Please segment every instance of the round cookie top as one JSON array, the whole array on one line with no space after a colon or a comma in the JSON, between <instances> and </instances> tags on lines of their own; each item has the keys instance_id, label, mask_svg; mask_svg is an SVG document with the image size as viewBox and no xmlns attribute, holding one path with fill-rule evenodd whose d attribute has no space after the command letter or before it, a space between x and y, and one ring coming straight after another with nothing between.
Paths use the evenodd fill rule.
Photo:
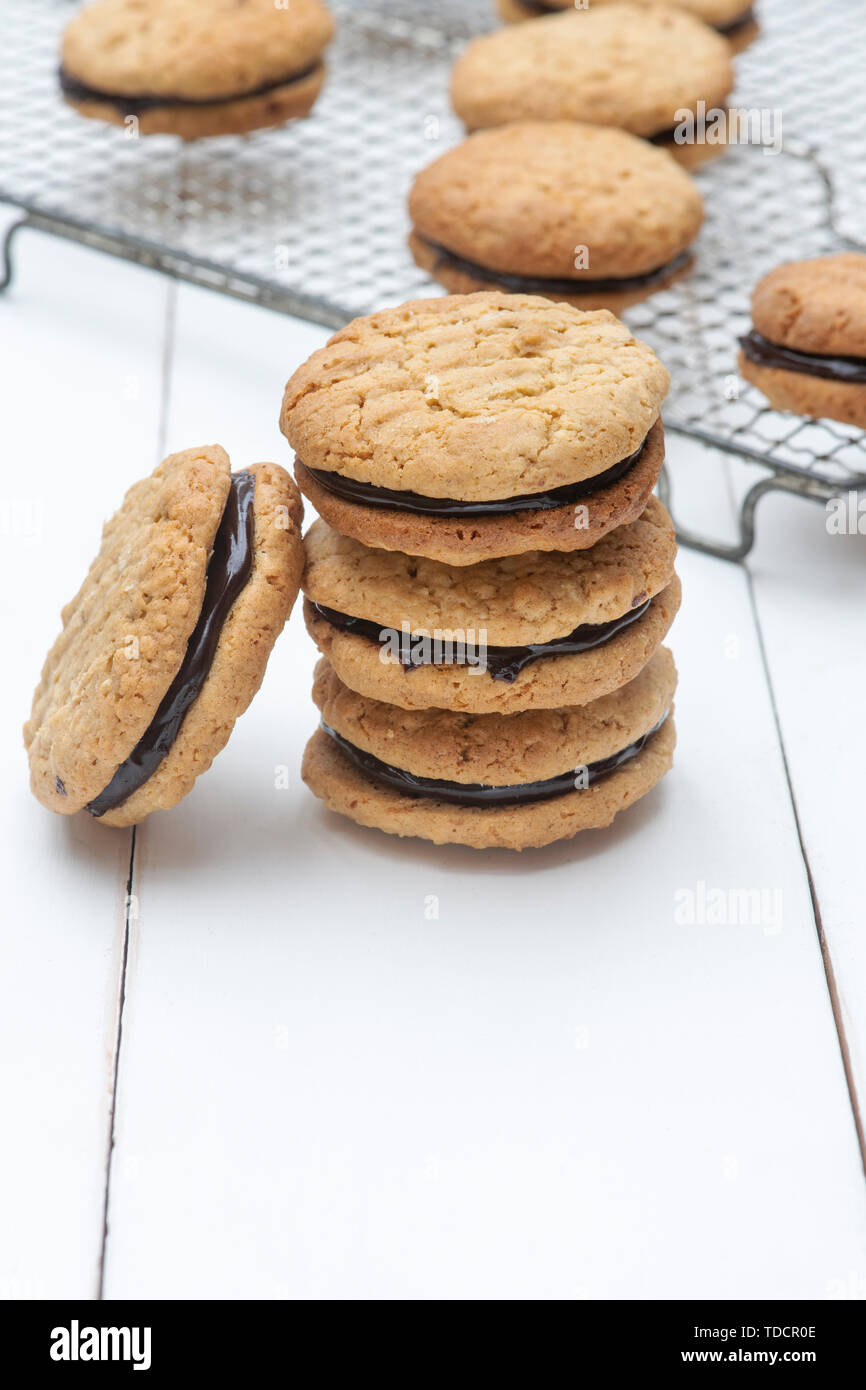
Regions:
<instances>
[{"instance_id":1,"label":"round cookie top","mask_svg":"<svg viewBox=\"0 0 866 1390\"><path fill-rule=\"evenodd\" d=\"M302 588L314 603L400 631L404 622L412 633L463 629L492 646L525 645L566 636L583 623L600 624L621 616L663 589L672 577L677 544L671 520L663 505L653 496L640 518L613 531L588 550L566 553L532 552L461 567L398 552L373 549L337 533L318 519L305 536L306 563Z\"/></svg>"},{"instance_id":2,"label":"round cookie top","mask_svg":"<svg viewBox=\"0 0 866 1390\"><path fill-rule=\"evenodd\" d=\"M72 19L63 36L61 59L65 73L96 91L119 96L155 96L190 101L219 100L255 91L303 73L315 63L334 34L333 20L319 0L294 0L285 8L275 6L274 0L210 0L95 0Z\"/></svg>"},{"instance_id":3,"label":"round cookie top","mask_svg":"<svg viewBox=\"0 0 866 1390\"><path fill-rule=\"evenodd\" d=\"M317 662L312 695L325 723L353 745L384 762L419 776L463 783L502 786L545 780L616 754L656 726L670 708L676 685L676 672L671 652L661 647L638 676L622 688L582 707L522 711L505 717L498 714L473 714L443 710L405 710L356 693L343 684L325 658Z\"/></svg>"},{"instance_id":4,"label":"round cookie top","mask_svg":"<svg viewBox=\"0 0 866 1390\"><path fill-rule=\"evenodd\" d=\"M692 242L702 222L703 203L695 184L667 152L621 130L567 121L525 122L479 131L438 158L416 178L408 201L413 225L424 238L486 268L507 273L576 280L640 275L668 264ZM586 247L588 264L577 269L578 249Z\"/></svg>"},{"instance_id":5,"label":"round cookie top","mask_svg":"<svg viewBox=\"0 0 866 1390\"><path fill-rule=\"evenodd\" d=\"M688 12L709 25L720 26L733 23L745 15L751 8L751 0L670 0L670 7ZM545 9L574 9L574 0L544 0ZM591 0L591 9L612 3L620 3L622 0ZM636 3L646 6L656 5L657 0L635 0Z\"/></svg>"},{"instance_id":6,"label":"round cookie top","mask_svg":"<svg viewBox=\"0 0 866 1390\"><path fill-rule=\"evenodd\" d=\"M668 374L653 352L608 311L584 311L539 297L484 292L412 302L351 322L296 371L286 386L279 425L306 467L335 471L365 483L442 498L488 500L536 493L597 475L638 449L657 417L669 383Z\"/></svg>"},{"instance_id":7,"label":"round cookie top","mask_svg":"<svg viewBox=\"0 0 866 1390\"><path fill-rule=\"evenodd\" d=\"M452 106L469 129L500 125L523 119L553 120L566 118L619 127L648 137L668 131L676 125L678 109L694 109L701 98L709 108L722 105L734 82L728 42L690 14L658 6L618 2L544 17L529 25L510 26L473 40L453 68L451 83Z\"/></svg>"},{"instance_id":8,"label":"round cookie top","mask_svg":"<svg viewBox=\"0 0 866 1390\"><path fill-rule=\"evenodd\" d=\"M770 341L797 351L820 355L866 357L866 253L842 253L809 260L788 263L777 267L759 281L752 295L752 318L755 329Z\"/></svg>"},{"instance_id":9,"label":"round cookie top","mask_svg":"<svg viewBox=\"0 0 866 1390\"><path fill-rule=\"evenodd\" d=\"M145 732L182 662L204 598L208 560L230 489L230 458L219 445L170 455L152 474L129 489L118 512L104 526L101 547L80 590L62 612L63 629L47 657L25 731L34 793L52 809L70 811L82 808L104 789Z\"/></svg>"}]
</instances>

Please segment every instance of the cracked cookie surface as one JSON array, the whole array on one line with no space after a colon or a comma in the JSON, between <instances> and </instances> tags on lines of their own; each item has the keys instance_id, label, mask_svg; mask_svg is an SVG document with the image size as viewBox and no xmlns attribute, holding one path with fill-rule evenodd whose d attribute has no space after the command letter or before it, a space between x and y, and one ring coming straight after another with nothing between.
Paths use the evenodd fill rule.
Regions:
<instances>
[{"instance_id":1,"label":"cracked cookie surface","mask_svg":"<svg viewBox=\"0 0 866 1390\"><path fill-rule=\"evenodd\" d=\"M337 472L357 481L431 497L483 501L537 493L594 477L636 451L657 418L669 383L668 374L653 352L607 311L582 311L538 297L494 292L412 302L351 322L295 372L285 389L280 426L305 467Z\"/></svg>"}]
</instances>

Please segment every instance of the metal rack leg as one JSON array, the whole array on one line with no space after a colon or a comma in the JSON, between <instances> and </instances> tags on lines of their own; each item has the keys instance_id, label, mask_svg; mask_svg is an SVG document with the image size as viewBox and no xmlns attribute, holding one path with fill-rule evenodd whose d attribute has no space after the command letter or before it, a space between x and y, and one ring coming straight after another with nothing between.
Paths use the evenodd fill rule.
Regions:
<instances>
[{"instance_id":1,"label":"metal rack leg","mask_svg":"<svg viewBox=\"0 0 866 1390\"><path fill-rule=\"evenodd\" d=\"M0 293L6 290L12 282L14 272L11 251L13 238L20 229L30 223L29 217L24 216L10 226L5 233L0 250Z\"/></svg>"},{"instance_id":2,"label":"metal rack leg","mask_svg":"<svg viewBox=\"0 0 866 1390\"><path fill-rule=\"evenodd\" d=\"M758 502L766 494L773 491L808 497L813 500L825 502L837 495L838 490L825 483L813 479L784 477L772 474L756 482L748 491L742 501L740 512L739 540L734 545L709 540L679 525L671 505L672 491L669 473L665 465L659 480L659 495L672 515L678 541L685 546L725 560L740 562L748 555L754 544L756 531L755 515Z\"/></svg>"}]
</instances>

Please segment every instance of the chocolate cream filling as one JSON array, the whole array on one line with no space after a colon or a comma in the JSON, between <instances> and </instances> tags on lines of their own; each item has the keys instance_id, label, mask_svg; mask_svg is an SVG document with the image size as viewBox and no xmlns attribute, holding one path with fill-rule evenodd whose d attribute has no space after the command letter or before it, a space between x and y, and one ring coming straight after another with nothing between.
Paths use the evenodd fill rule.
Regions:
<instances>
[{"instance_id":1,"label":"chocolate cream filling","mask_svg":"<svg viewBox=\"0 0 866 1390\"><path fill-rule=\"evenodd\" d=\"M600 646L637 621L647 612L652 599L637 599L631 610L617 618L600 624L582 624L565 637L523 646L473 646L473 666L485 669L493 679L513 683L526 667L544 657L579 653ZM362 637L376 644L390 644L395 631L369 620L353 617L312 602L314 612L336 628ZM470 665L466 659L450 661L428 662L416 649L427 646L402 631L396 635L400 638L400 663L404 670L411 671L425 665Z\"/></svg>"},{"instance_id":2,"label":"chocolate cream filling","mask_svg":"<svg viewBox=\"0 0 866 1390\"><path fill-rule=\"evenodd\" d=\"M754 7L750 5L746 10L723 23L711 26L720 34L727 35L733 33L751 23L754 17ZM542 0L519 0L522 6L541 15L564 12L562 7L546 3Z\"/></svg>"},{"instance_id":3,"label":"chocolate cream filling","mask_svg":"<svg viewBox=\"0 0 866 1390\"><path fill-rule=\"evenodd\" d=\"M224 97L192 98L169 94L160 95L151 93L127 94L95 88L78 80L61 66L58 71L60 87L65 96L74 102L101 101L112 105L123 114L138 115L155 108L176 106L197 108L212 107L261 96L305 79L321 65L318 59L314 64L300 72L290 74L274 82L265 83L254 89L243 91Z\"/></svg>"},{"instance_id":4,"label":"chocolate cream filling","mask_svg":"<svg viewBox=\"0 0 866 1390\"><path fill-rule=\"evenodd\" d=\"M535 277L494 270L461 256L422 236L416 229L415 234L437 254L432 273L445 269L453 269L512 292L544 295L559 294L575 295L626 292L648 288L665 280L688 264L691 254L684 250L668 263L644 273L625 277L585 278L567 278Z\"/></svg>"},{"instance_id":5,"label":"chocolate cream filling","mask_svg":"<svg viewBox=\"0 0 866 1390\"><path fill-rule=\"evenodd\" d=\"M739 340L746 359L757 365L797 372L828 380L851 384L866 384L866 359L853 356L838 356L806 353L770 341L754 330Z\"/></svg>"},{"instance_id":6,"label":"chocolate cream filling","mask_svg":"<svg viewBox=\"0 0 866 1390\"><path fill-rule=\"evenodd\" d=\"M605 471L590 478L544 492L492 500L474 501L429 497L406 490L396 490L356 480L335 472L303 466L319 485L342 499L378 508L445 517L502 515L525 510L549 510L568 505L592 495L622 478L640 458L646 443L645 438L637 450Z\"/></svg>"},{"instance_id":7,"label":"chocolate cream filling","mask_svg":"<svg viewBox=\"0 0 866 1390\"><path fill-rule=\"evenodd\" d=\"M669 716L667 712L656 725L636 740L609 757L548 779L528 783L504 786L459 783L454 781L420 777L382 761L352 744L323 721L321 726L358 770L367 776L405 795L433 799L458 806L483 808L517 806L543 801L584 789L598 781L638 755Z\"/></svg>"},{"instance_id":8,"label":"chocolate cream filling","mask_svg":"<svg viewBox=\"0 0 866 1390\"><path fill-rule=\"evenodd\" d=\"M255 482L252 473L244 471L232 475L230 489L207 569L205 595L197 623L189 639L182 664L160 704L150 725L130 755L117 769L109 784L86 808L93 816L99 817L121 805L151 777L173 746L189 709L199 694L210 670L224 624L234 603L250 576L253 559L254 520L253 507Z\"/></svg>"}]
</instances>

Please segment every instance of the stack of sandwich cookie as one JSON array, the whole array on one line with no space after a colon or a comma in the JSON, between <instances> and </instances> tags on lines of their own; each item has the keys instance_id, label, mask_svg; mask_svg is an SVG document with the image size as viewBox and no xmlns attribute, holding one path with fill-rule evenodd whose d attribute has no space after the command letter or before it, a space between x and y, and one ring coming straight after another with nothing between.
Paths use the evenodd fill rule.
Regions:
<instances>
[{"instance_id":1,"label":"stack of sandwich cookie","mask_svg":"<svg viewBox=\"0 0 866 1390\"><path fill-rule=\"evenodd\" d=\"M759 34L754 5L745 0L667 0L670 6L690 13L712 27L726 39L734 52L741 52ZM560 11L575 8L575 0L497 0L499 15L508 23L540 18ZM591 0L594 9L612 0ZM656 0L636 0L646 5L656 4ZM590 7L585 3L582 8Z\"/></svg>"},{"instance_id":2,"label":"stack of sandwich cookie","mask_svg":"<svg viewBox=\"0 0 866 1390\"><path fill-rule=\"evenodd\" d=\"M665 151L623 131L571 121L527 121L477 132L436 160L415 179L408 202L413 229L409 242L414 258L452 293L492 288L542 295L586 308L608 308L617 313L678 281L692 266L691 246L703 219L702 200L691 178Z\"/></svg>"},{"instance_id":3,"label":"stack of sandwich cookie","mask_svg":"<svg viewBox=\"0 0 866 1390\"><path fill-rule=\"evenodd\" d=\"M121 125L134 116L139 134L171 133L188 140L209 136L244 133L308 115L324 83L323 53L335 33L332 18L319 0L292 0L289 6L267 0L207 0L95 0L72 19L63 36L59 81L66 101L82 115Z\"/></svg>"},{"instance_id":4,"label":"stack of sandwich cookie","mask_svg":"<svg viewBox=\"0 0 866 1390\"><path fill-rule=\"evenodd\" d=\"M594 518L594 536L573 543L578 503L529 506L553 490L608 473L614 459L629 468L646 447L663 448L658 413L668 376L652 354L605 311L590 313L527 295L482 294L409 304L352 323L297 371L286 387L281 425L305 464L295 464L301 487L325 503L305 542L305 616L321 654L314 695L323 719L304 756L303 777L328 808L392 833L474 846L535 847L604 824L658 781L670 765L674 740L671 708L676 675L661 643L679 607L674 534L668 513L649 491L619 517ZM450 499L477 504L458 525L439 506ZM496 518L485 515L485 502L511 498L520 505ZM570 528L546 529L544 512L572 511ZM363 501L337 493L343 480L368 490ZM370 491L387 489L388 506L370 505Z\"/></svg>"},{"instance_id":5,"label":"stack of sandwich cookie","mask_svg":"<svg viewBox=\"0 0 866 1390\"><path fill-rule=\"evenodd\" d=\"M352 322L294 374L285 392L280 426L297 452L295 471L300 488L334 530L374 546L460 565L537 550L562 552L587 548L616 527L635 519L644 510L661 470L665 449L659 408L668 388L668 374L652 352L608 312L586 312L531 296L483 293L414 302Z\"/></svg>"},{"instance_id":6,"label":"stack of sandwich cookie","mask_svg":"<svg viewBox=\"0 0 866 1390\"><path fill-rule=\"evenodd\" d=\"M679 10L620 1L550 14L529 25L510 26L473 40L454 66L451 82L452 106L469 131L526 120L541 121L573 120L622 129L664 145L676 159L690 167L720 152L725 147L698 142L680 143L673 138L685 112L723 108L734 81L730 47L724 38L692 15Z\"/></svg>"},{"instance_id":7,"label":"stack of sandwich cookie","mask_svg":"<svg viewBox=\"0 0 866 1390\"><path fill-rule=\"evenodd\" d=\"M270 653L296 598L303 565L300 498L288 474L275 464L261 463L233 474L225 450L214 445L170 455L149 477L134 485L104 530L100 551L76 597L63 610L63 629L46 660L25 732L34 795L49 809L67 815L85 809L103 824L121 827L139 822L154 810L174 806L210 766L260 686Z\"/></svg>"}]
</instances>

